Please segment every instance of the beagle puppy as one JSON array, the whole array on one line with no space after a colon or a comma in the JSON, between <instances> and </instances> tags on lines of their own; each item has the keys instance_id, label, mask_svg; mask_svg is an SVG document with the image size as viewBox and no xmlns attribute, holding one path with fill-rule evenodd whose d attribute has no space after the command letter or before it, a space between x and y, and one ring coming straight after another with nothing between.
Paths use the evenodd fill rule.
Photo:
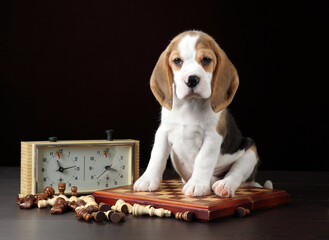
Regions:
<instances>
[{"instance_id":1,"label":"beagle puppy","mask_svg":"<svg viewBox=\"0 0 329 240\"><path fill-rule=\"evenodd\" d=\"M237 71L225 53L218 45L212 37L200 31L187 31L176 36L161 55L153 71L150 82L151 89L155 97L162 106L161 123L155 135L155 139L149 163L145 172L134 184L134 191L154 191L158 189L165 169L167 160L170 155L174 167L185 184L182 190L185 195L194 196L201 196L210 194L212 189L217 196L226 197L233 196L237 188L242 185L261 186L253 180L259 160L256 147L252 139L243 137L227 107L231 102L237 90L239 83Z\"/></svg>"}]
</instances>

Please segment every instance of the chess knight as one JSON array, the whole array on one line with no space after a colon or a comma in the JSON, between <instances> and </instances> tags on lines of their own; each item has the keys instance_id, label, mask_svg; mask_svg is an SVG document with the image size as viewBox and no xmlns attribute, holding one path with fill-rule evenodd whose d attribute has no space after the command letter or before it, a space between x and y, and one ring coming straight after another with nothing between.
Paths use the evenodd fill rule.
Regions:
<instances>
[{"instance_id":1,"label":"chess knight","mask_svg":"<svg viewBox=\"0 0 329 240\"><path fill-rule=\"evenodd\" d=\"M243 137L227 107L231 103L239 85L239 78L236 69L225 53L218 45L212 37L200 31L186 31L175 37L161 55L153 71L150 82L151 89L155 97L162 106L161 123L156 133L150 160L146 171L134 184L134 191L153 191L158 190L169 154L173 165L185 184L182 190L185 195L194 196L201 196L210 194L212 189L220 197L232 197L239 186L262 186L254 181L259 158L255 144L252 139ZM267 181L264 186L271 189L271 182Z\"/></svg>"}]
</instances>

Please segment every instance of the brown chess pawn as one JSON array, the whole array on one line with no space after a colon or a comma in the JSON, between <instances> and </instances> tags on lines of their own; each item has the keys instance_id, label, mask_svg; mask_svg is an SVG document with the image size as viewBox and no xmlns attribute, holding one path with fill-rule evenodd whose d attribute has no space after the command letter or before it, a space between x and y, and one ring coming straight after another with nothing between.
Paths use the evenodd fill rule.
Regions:
<instances>
[{"instance_id":1,"label":"brown chess pawn","mask_svg":"<svg viewBox=\"0 0 329 240\"><path fill-rule=\"evenodd\" d=\"M72 186L71 189L71 196L73 196L77 197L78 193L77 195L77 187L76 186Z\"/></svg>"},{"instance_id":2,"label":"brown chess pawn","mask_svg":"<svg viewBox=\"0 0 329 240\"><path fill-rule=\"evenodd\" d=\"M103 222L106 218L106 216L104 212L99 211L97 212L92 212L91 215L96 222Z\"/></svg>"},{"instance_id":3,"label":"brown chess pawn","mask_svg":"<svg viewBox=\"0 0 329 240\"><path fill-rule=\"evenodd\" d=\"M110 210L111 210L111 206L103 202L102 201L99 205L99 211L106 212Z\"/></svg>"},{"instance_id":4,"label":"brown chess pawn","mask_svg":"<svg viewBox=\"0 0 329 240\"><path fill-rule=\"evenodd\" d=\"M186 221L189 222L193 221L195 217L195 214L193 212L187 211L185 212L178 212L175 214L175 218L177 219L181 219Z\"/></svg>"},{"instance_id":5,"label":"brown chess pawn","mask_svg":"<svg viewBox=\"0 0 329 240\"><path fill-rule=\"evenodd\" d=\"M64 183L60 182L59 184L58 182L58 187L59 193L60 195L64 195L64 194L66 187L66 183Z\"/></svg>"},{"instance_id":6,"label":"brown chess pawn","mask_svg":"<svg viewBox=\"0 0 329 240\"><path fill-rule=\"evenodd\" d=\"M235 215L239 217L244 217L250 214L250 210L246 208L240 207L238 207L235 211Z\"/></svg>"},{"instance_id":7,"label":"brown chess pawn","mask_svg":"<svg viewBox=\"0 0 329 240\"><path fill-rule=\"evenodd\" d=\"M61 214L67 209L68 205L65 199L64 198L58 197L55 202L52 208L51 209L51 214Z\"/></svg>"}]
</instances>

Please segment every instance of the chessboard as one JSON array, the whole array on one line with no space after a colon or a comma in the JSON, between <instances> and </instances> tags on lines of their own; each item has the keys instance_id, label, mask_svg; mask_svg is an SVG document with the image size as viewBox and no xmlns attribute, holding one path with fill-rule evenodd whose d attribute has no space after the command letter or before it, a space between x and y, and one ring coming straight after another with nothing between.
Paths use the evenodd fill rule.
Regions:
<instances>
[{"instance_id":1,"label":"chessboard","mask_svg":"<svg viewBox=\"0 0 329 240\"><path fill-rule=\"evenodd\" d=\"M251 187L244 187L238 188L234 196L230 198L223 198L218 196L213 193L211 195L200 197L192 197L186 196L182 193L183 183L178 179L164 180L157 191L151 192L135 192L132 185L109 189L102 190L94 192L93 195L98 203L104 202L113 206L118 199L121 199L133 205L134 204L151 205L156 208L163 208L169 210L174 214L180 212L190 211L194 213L196 219L208 221L227 216L234 215L235 210L239 207L243 207L252 211L258 209L270 208L290 202L290 195L283 190Z\"/></svg>"}]
</instances>

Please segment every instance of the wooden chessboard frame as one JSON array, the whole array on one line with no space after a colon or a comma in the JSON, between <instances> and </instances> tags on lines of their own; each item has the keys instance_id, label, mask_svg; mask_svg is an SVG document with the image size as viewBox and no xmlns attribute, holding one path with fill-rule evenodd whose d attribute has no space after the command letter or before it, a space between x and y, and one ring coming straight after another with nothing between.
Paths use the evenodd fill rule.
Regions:
<instances>
[{"instance_id":1,"label":"wooden chessboard frame","mask_svg":"<svg viewBox=\"0 0 329 240\"><path fill-rule=\"evenodd\" d=\"M156 208L163 208L169 210L173 213L189 211L195 213L195 217L200 220L208 221L227 216L234 215L235 210L239 207L242 207L251 210L270 208L288 203L290 200L290 195L283 190L248 187L238 188L234 197L230 198L222 198L212 193L211 195L202 197L188 197L182 194L181 191L183 184L179 179L170 179L162 182L158 191L152 192L135 192L132 185L121 187L97 191L93 193L93 195L98 203L103 202L112 205L114 205L119 198L131 204L153 205Z\"/></svg>"}]
</instances>

